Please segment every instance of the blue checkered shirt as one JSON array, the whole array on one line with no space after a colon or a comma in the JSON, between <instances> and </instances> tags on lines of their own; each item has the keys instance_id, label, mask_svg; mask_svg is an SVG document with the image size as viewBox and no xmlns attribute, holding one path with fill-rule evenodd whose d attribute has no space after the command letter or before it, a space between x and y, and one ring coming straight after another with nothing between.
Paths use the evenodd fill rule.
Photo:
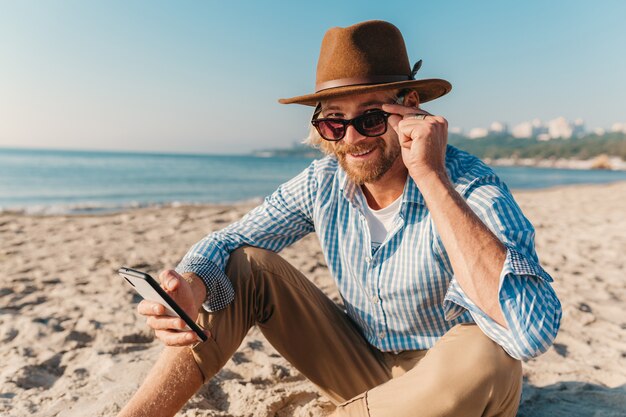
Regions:
<instances>
[{"instance_id":1,"label":"blue checkered shirt","mask_svg":"<svg viewBox=\"0 0 626 417\"><path fill-rule=\"evenodd\" d=\"M534 247L534 228L523 214L507 187L491 169L477 158L448 144L446 155L446 167L449 179L471 208L507 248L506 259L500 275L499 302L507 324L506 329L489 317L469 299L456 280L447 254L422 195L410 176L406 181L400 210L385 241L373 251L363 208L368 204L360 188L348 179L332 155L314 162L297 176L282 185L261 204L238 221L219 231L213 232L191 247L176 269L179 273L193 272L202 278L207 287L207 298L204 307L207 311L217 311L232 302L234 291L224 271L231 252L242 246L254 246L278 252L311 232L317 232L328 267L338 286L347 313L358 326L368 342L383 352L431 348L450 328L460 323L476 323L486 335L502 346L509 355L518 359L532 358L546 351L553 342L560 324L561 306L550 284L553 278L540 266Z\"/></svg>"}]
</instances>

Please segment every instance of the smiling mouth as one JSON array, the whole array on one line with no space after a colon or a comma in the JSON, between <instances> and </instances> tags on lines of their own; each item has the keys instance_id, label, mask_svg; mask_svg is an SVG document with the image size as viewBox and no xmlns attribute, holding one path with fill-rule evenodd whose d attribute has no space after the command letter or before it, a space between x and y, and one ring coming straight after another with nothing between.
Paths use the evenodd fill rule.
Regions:
<instances>
[{"instance_id":1,"label":"smiling mouth","mask_svg":"<svg viewBox=\"0 0 626 417\"><path fill-rule=\"evenodd\" d=\"M366 155L372 152L375 148L371 148L371 149L354 153L349 153L350 156L355 157L361 157Z\"/></svg>"}]
</instances>

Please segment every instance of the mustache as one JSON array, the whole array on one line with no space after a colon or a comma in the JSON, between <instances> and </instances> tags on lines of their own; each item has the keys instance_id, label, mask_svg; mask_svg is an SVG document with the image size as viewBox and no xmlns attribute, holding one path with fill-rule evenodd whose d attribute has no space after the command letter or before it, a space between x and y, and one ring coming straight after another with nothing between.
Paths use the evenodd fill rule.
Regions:
<instances>
[{"instance_id":1,"label":"mustache","mask_svg":"<svg viewBox=\"0 0 626 417\"><path fill-rule=\"evenodd\" d=\"M384 141L379 137L370 143L365 143L354 145L341 145L337 144L335 148L335 153L340 156L344 156L347 154L354 154L372 150L378 147L382 147L384 149L385 145Z\"/></svg>"}]
</instances>

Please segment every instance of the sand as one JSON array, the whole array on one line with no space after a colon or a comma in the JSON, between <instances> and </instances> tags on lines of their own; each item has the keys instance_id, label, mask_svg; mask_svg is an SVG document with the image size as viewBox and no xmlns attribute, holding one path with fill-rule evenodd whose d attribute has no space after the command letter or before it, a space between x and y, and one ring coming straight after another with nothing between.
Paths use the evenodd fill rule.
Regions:
<instances>
[{"instance_id":1,"label":"sand","mask_svg":"<svg viewBox=\"0 0 626 417\"><path fill-rule=\"evenodd\" d=\"M138 299L114 272L122 265L145 270L155 275L164 268L174 266L190 246L207 233L238 219L251 205L213 206L138 209L117 214L40 217L8 213L0 214L0 416L114 416L138 386L162 348L135 310ZM545 354L524 364L525 385L519 416L624 416L626 408L626 277L626 183L600 185L573 186L547 190L515 192L515 197L537 230L537 251L544 267L555 279L554 287L562 301L564 312L561 329L553 348ZM256 328L252 330L232 359L214 380L204 386L178 414L184 416L324 416L334 408L307 380L278 355ZM316 236L311 235L281 253L334 299L339 297L325 266Z\"/></svg>"}]
</instances>

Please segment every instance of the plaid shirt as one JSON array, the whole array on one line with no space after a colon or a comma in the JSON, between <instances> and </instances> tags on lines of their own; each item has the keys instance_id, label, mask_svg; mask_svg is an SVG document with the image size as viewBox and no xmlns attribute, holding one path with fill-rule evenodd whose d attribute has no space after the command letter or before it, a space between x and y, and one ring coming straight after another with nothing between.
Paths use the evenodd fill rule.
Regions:
<instances>
[{"instance_id":1,"label":"plaid shirt","mask_svg":"<svg viewBox=\"0 0 626 417\"><path fill-rule=\"evenodd\" d=\"M207 287L206 311L215 311L225 307L235 296L224 270L230 253L241 246L254 246L278 252L311 232L317 232L328 267L338 286L347 313L359 327L369 343L382 351L398 351L429 348L452 327L460 323L476 323L486 335L503 347L510 356L519 359L531 358L545 352L553 342L560 324L561 305L550 285L552 279L540 265L534 247L534 229L514 200L508 188L488 166L470 154L448 145L446 155L446 171L456 190L479 217L507 248L507 255L500 277L499 301L507 324L506 329L489 317L468 298L456 280L447 254L422 195L409 175L403 193L400 211L385 241L373 253L363 208L367 204L360 187L351 182L332 156L314 161L303 172L284 184L240 220L219 231L209 234L190 249L176 269L179 273L193 272L202 278Z\"/></svg>"}]
</instances>

